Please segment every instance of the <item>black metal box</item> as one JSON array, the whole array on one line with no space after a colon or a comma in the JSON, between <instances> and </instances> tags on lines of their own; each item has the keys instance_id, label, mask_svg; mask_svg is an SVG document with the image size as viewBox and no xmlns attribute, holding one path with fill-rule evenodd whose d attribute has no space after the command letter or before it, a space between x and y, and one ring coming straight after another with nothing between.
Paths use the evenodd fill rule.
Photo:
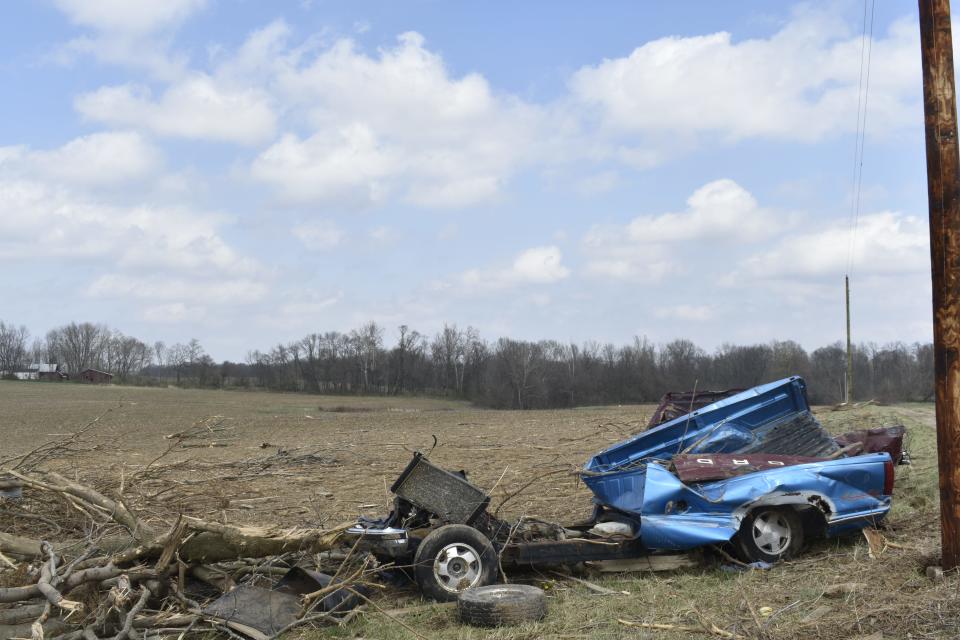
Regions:
<instances>
[{"instance_id":1,"label":"black metal box","mask_svg":"<svg viewBox=\"0 0 960 640\"><path fill-rule=\"evenodd\" d=\"M470 483L462 476L442 469L434 465L418 452L393 484L390 491L418 507L434 514L444 523L471 524L486 509L490 499L483 491Z\"/></svg>"}]
</instances>

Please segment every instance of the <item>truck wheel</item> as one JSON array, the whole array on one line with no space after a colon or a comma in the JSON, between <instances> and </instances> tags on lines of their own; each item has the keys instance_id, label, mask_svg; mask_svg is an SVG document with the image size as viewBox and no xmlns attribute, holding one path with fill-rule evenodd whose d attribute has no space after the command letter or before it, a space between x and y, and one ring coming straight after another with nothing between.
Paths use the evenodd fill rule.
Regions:
<instances>
[{"instance_id":1,"label":"truck wheel","mask_svg":"<svg viewBox=\"0 0 960 640\"><path fill-rule=\"evenodd\" d=\"M454 524L443 526L429 533L418 546L414 561L414 570L416 581L424 595L439 601L454 601L458 594L468 589L492 584L497 578L497 555L490 541L476 529L465 525Z\"/></svg>"},{"instance_id":2,"label":"truck wheel","mask_svg":"<svg viewBox=\"0 0 960 640\"><path fill-rule=\"evenodd\" d=\"M799 552L803 545L804 534L801 519L794 509L783 507L762 507L750 512L743 520L737 537L740 549L747 560L773 563L790 557Z\"/></svg>"},{"instance_id":3,"label":"truck wheel","mask_svg":"<svg viewBox=\"0 0 960 640\"><path fill-rule=\"evenodd\" d=\"M460 594L457 600L457 608L460 619L463 623L487 627L515 625L541 620L547 613L546 597L542 589L528 585L506 584L508 585L494 585L470 589Z\"/></svg>"}]
</instances>

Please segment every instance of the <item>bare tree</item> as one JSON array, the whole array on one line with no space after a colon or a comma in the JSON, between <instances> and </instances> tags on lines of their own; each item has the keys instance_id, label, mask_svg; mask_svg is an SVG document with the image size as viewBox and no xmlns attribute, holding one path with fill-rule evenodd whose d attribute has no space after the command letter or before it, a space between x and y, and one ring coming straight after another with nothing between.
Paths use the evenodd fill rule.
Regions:
<instances>
[{"instance_id":1,"label":"bare tree","mask_svg":"<svg viewBox=\"0 0 960 640\"><path fill-rule=\"evenodd\" d=\"M17 326L0 321L0 372L12 372L24 365L27 357L27 341L29 337L29 333L25 326Z\"/></svg>"},{"instance_id":2,"label":"bare tree","mask_svg":"<svg viewBox=\"0 0 960 640\"><path fill-rule=\"evenodd\" d=\"M167 348L165 342L159 339L158 341L154 342L153 349L155 362L160 367L167 365Z\"/></svg>"},{"instance_id":3,"label":"bare tree","mask_svg":"<svg viewBox=\"0 0 960 640\"><path fill-rule=\"evenodd\" d=\"M361 375L361 389L369 392L371 372L376 369L379 354L382 349L382 342L383 330L376 322L370 321L357 330L350 333Z\"/></svg>"},{"instance_id":4,"label":"bare tree","mask_svg":"<svg viewBox=\"0 0 960 640\"><path fill-rule=\"evenodd\" d=\"M104 366L105 350L110 333L109 328L101 324L95 324L87 322L79 323L74 322L52 330L47 335L48 350L51 356L55 356L57 361L64 363L70 373L78 373L88 368L99 368Z\"/></svg>"}]
</instances>

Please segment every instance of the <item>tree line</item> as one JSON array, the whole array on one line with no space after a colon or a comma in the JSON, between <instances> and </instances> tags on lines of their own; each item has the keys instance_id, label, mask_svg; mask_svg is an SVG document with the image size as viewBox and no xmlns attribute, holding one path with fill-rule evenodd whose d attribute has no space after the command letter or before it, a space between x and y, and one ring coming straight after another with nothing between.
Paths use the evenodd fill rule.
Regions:
<instances>
[{"instance_id":1,"label":"tree line","mask_svg":"<svg viewBox=\"0 0 960 640\"><path fill-rule=\"evenodd\" d=\"M549 340L531 341L502 338L489 342L475 329L446 325L431 337L404 325L397 328L391 345L386 342L386 328L372 321L350 332L311 333L301 339L262 351L250 351L244 362L214 361L197 340L169 345L160 340L150 345L99 323L69 323L31 341L26 327L0 323L0 372L12 372L31 363L60 363L72 374L91 367L113 373L117 381L130 384L166 384L210 388L253 388L322 394L430 395L464 399L486 407L527 409L655 401L669 390L746 388L791 375L804 376L812 403L833 404L843 398L847 354L840 342L809 351L790 340L751 345L724 344L710 353L685 338L658 345L641 336L623 345L590 341L579 344ZM933 344L865 344L853 347L854 400L927 401L933 397Z\"/></svg>"}]
</instances>

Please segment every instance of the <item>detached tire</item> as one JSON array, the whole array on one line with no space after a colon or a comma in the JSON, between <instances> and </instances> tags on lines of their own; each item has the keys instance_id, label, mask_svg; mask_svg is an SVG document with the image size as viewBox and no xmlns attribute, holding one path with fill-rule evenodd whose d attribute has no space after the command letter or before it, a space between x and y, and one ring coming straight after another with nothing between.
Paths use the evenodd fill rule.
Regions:
<instances>
[{"instance_id":1,"label":"detached tire","mask_svg":"<svg viewBox=\"0 0 960 640\"><path fill-rule=\"evenodd\" d=\"M438 601L454 601L462 591L495 583L497 576L497 555L489 539L477 530L469 526L456 524L443 526L429 533L419 545L414 560L414 573L416 581L423 594Z\"/></svg>"},{"instance_id":2,"label":"detached tire","mask_svg":"<svg viewBox=\"0 0 960 640\"><path fill-rule=\"evenodd\" d=\"M485 627L512 626L541 620L547 613L546 597L543 590L533 586L508 584L472 588L460 594L457 601L458 614L461 621L466 624Z\"/></svg>"},{"instance_id":3,"label":"detached tire","mask_svg":"<svg viewBox=\"0 0 960 640\"><path fill-rule=\"evenodd\" d=\"M743 519L737 538L738 545L745 558L750 561L761 561L772 563L795 556L802 549L804 538L804 532L801 518L795 510L785 507L762 507L751 512Z\"/></svg>"}]
</instances>

